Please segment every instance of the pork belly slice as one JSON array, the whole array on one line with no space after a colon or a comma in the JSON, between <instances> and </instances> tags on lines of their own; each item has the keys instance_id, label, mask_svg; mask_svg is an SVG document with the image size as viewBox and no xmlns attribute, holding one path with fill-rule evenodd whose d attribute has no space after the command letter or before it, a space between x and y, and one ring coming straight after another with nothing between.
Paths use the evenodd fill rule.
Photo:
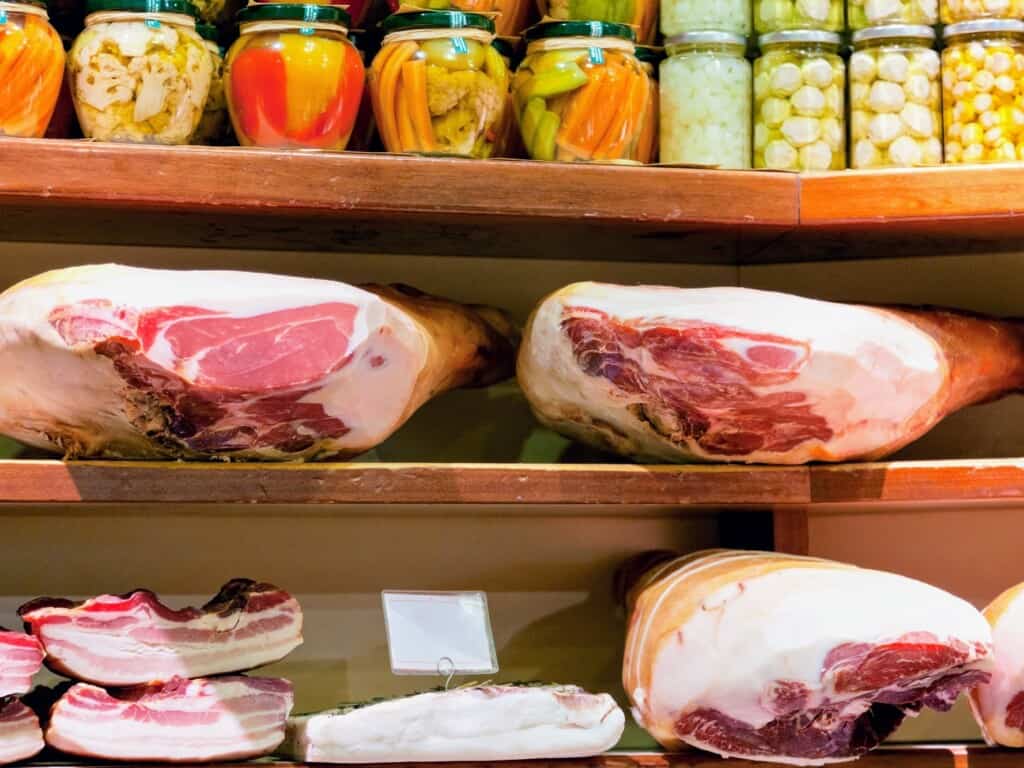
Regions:
<instances>
[{"instance_id":1,"label":"pork belly slice","mask_svg":"<svg viewBox=\"0 0 1024 768\"><path fill-rule=\"evenodd\" d=\"M377 703L290 718L285 753L302 762L345 763L519 760L594 756L614 747L624 729L624 714L609 694L590 694L575 686L534 686L488 685L438 692L424 693Z\"/></svg>"},{"instance_id":2,"label":"pork belly slice","mask_svg":"<svg viewBox=\"0 0 1024 768\"><path fill-rule=\"evenodd\" d=\"M1024 747L1024 582L1008 590L994 600L983 612L992 627L994 646L995 664L991 680L972 691L971 702L974 715L988 743L1017 748Z\"/></svg>"},{"instance_id":3,"label":"pork belly slice","mask_svg":"<svg viewBox=\"0 0 1024 768\"><path fill-rule=\"evenodd\" d=\"M27 693L32 688L32 678L42 667L44 653L42 647L37 639L22 632L11 631L0 628L0 703L9 696Z\"/></svg>"},{"instance_id":4,"label":"pork belly slice","mask_svg":"<svg viewBox=\"0 0 1024 768\"><path fill-rule=\"evenodd\" d=\"M128 686L168 680L175 677L196 677L243 671L278 661L302 643L302 611L296 599L276 586L247 579L230 580L203 608L170 609L152 591L140 590L118 596L103 595L78 603L63 599L40 598L25 604L18 610L27 628L47 651L46 665L63 676L107 686Z\"/></svg>"},{"instance_id":5,"label":"pork belly slice","mask_svg":"<svg viewBox=\"0 0 1024 768\"><path fill-rule=\"evenodd\" d=\"M30 758L39 753L44 747L43 735L37 716L32 710L17 699L10 699L0 705L0 764L6 764Z\"/></svg>"},{"instance_id":6,"label":"pork belly slice","mask_svg":"<svg viewBox=\"0 0 1024 768\"><path fill-rule=\"evenodd\" d=\"M818 301L785 294L738 288L679 289L668 287L578 283L555 292L540 304L530 319L519 356L518 375L523 390L540 421L568 436L642 461L716 461L785 464L883 458L923 435L944 417L961 408L1020 390L1024 383L1024 324L945 310L861 306Z\"/></svg>"},{"instance_id":7,"label":"pork belly slice","mask_svg":"<svg viewBox=\"0 0 1024 768\"><path fill-rule=\"evenodd\" d=\"M0 378L0 432L25 443L72 457L265 459L276 460L355 456L382 443L428 399L454 387L486 385L512 375L518 333L500 312L430 297L405 287L369 286L359 288L333 281L240 272L148 270L114 265L96 265L53 271L22 282L0 295L0 360L19 375Z\"/></svg>"},{"instance_id":8,"label":"pork belly slice","mask_svg":"<svg viewBox=\"0 0 1024 768\"><path fill-rule=\"evenodd\" d=\"M906 715L915 715L924 707L948 711L960 693L987 681L993 668L992 635L985 618L970 604L937 588L900 576L812 558L728 550L701 553L656 564L633 588L623 672L624 687L632 703L635 719L669 751L688 745L726 756L798 765L818 765L860 757L895 731Z\"/></svg>"},{"instance_id":9,"label":"pork belly slice","mask_svg":"<svg viewBox=\"0 0 1024 768\"><path fill-rule=\"evenodd\" d=\"M162 684L108 691L93 685L81 683L72 686L53 707L45 733L46 744L67 753L97 759L172 762L204 762L254 758L268 754L279 746L285 736L285 723L293 704L292 683L282 679L234 676L188 680L178 678Z\"/></svg>"}]
</instances>

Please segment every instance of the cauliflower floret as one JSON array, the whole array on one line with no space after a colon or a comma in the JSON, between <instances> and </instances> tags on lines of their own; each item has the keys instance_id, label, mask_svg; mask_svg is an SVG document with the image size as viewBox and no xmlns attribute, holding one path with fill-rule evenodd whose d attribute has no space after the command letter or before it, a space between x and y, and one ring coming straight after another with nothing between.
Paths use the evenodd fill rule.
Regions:
<instances>
[{"instance_id":1,"label":"cauliflower floret","mask_svg":"<svg viewBox=\"0 0 1024 768\"><path fill-rule=\"evenodd\" d=\"M430 65L427 70L428 107L433 119L434 132L436 141L452 153L470 155L482 135L496 123L504 106L504 95L496 84L485 73L473 70L449 71L440 66Z\"/></svg>"}]
</instances>

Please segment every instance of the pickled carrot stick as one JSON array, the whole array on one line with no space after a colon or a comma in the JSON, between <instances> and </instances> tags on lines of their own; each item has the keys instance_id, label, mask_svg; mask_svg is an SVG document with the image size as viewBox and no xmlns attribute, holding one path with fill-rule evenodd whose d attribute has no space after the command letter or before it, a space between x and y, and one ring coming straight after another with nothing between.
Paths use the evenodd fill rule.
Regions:
<instances>
[{"instance_id":1,"label":"pickled carrot stick","mask_svg":"<svg viewBox=\"0 0 1024 768\"><path fill-rule=\"evenodd\" d=\"M402 78L404 94L406 99L412 124L416 134L421 151L434 151L436 147L427 96L426 63L422 60L415 60L404 63L402 69Z\"/></svg>"},{"instance_id":2,"label":"pickled carrot stick","mask_svg":"<svg viewBox=\"0 0 1024 768\"><path fill-rule=\"evenodd\" d=\"M623 108L624 96L629 93L623 86L625 79L622 73L623 68L610 62L603 69L600 87L587 111L583 114L580 124L574 132L566 137L565 147L576 152L580 159L592 159L601 140L607 132L616 115Z\"/></svg>"},{"instance_id":3,"label":"pickled carrot stick","mask_svg":"<svg viewBox=\"0 0 1024 768\"><path fill-rule=\"evenodd\" d=\"M409 89L404 74L404 64L403 71L397 85L395 117L400 144L400 151L415 152L421 149L413 124L410 112L409 97L408 93Z\"/></svg>"},{"instance_id":4,"label":"pickled carrot stick","mask_svg":"<svg viewBox=\"0 0 1024 768\"><path fill-rule=\"evenodd\" d=\"M605 69L596 67L588 72L590 79L583 87L575 91L563 116L562 125L557 138L558 144L572 142L590 111L602 87L605 76Z\"/></svg>"},{"instance_id":5,"label":"pickled carrot stick","mask_svg":"<svg viewBox=\"0 0 1024 768\"><path fill-rule=\"evenodd\" d=\"M396 118L398 77L401 71L401 66L413 56L419 49L418 43L411 41L396 44L396 50L393 55L388 58L382 69L378 86L379 90L380 110L378 121L387 151L402 152L401 145Z\"/></svg>"},{"instance_id":6,"label":"pickled carrot stick","mask_svg":"<svg viewBox=\"0 0 1024 768\"><path fill-rule=\"evenodd\" d=\"M384 46L372 62L369 74L370 96L375 117L381 137L386 149L393 144L393 138L386 133L387 128L384 124L382 116L382 104L380 96L380 81L383 70L389 60L396 52L399 46Z\"/></svg>"},{"instance_id":7,"label":"pickled carrot stick","mask_svg":"<svg viewBox=\"0 0 1024 768\"><path fill-rule=\"evenodd\" d=\"M646 105L648 90L646 76L641 73L624 68L626 96L620 103L620 107L597 146L594 155L595 159L620 159L623 152L633 141L638 134Z\"/></svg>"}]
</instances>

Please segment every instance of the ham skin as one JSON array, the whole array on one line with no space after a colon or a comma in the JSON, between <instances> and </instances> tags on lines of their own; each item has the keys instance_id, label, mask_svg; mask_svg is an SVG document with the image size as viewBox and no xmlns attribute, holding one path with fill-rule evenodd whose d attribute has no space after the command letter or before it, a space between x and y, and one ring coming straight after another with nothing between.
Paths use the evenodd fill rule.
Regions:
<instances>
[{"instance_id":1,"label":"ham skin","mask_svg":"<svg viewBox=\"0 0 1024 768\"><path fill-rule=\"evenodd\" d=\"M151 591L139 590L121 595L103 595L78 603L63 599L39 598L24 605L18 610L27 628L47 652L47 665L57 673L103 686L129 686L169 680L176 677L198 677L244 671L278 661L302 643L302 610L295 598L275 586L246 579L230 580L203 608L170 609Z\"/></svg>"},{"instance_id":2,"label":"ham skin","mask_svg":"<svg viewBox=\"0 0 1024 768\"><path fill-rule=\"evenodd\" d=\"M0 702L11 696L27 693L32 688L32 679L42 666L44 654L42 646L37 639L22 632L15 632L0 628Z\"/></svg>"},{"instance_id":3,"label":"ham skin","mask_svg":"<svg viewBox=\"0 0 1024 768\"><path fill-rule=\"evenodd\" d=\"M629 592L630 616L622 675L636 721L670 751L688 745L726 756L797 765L816 765L853 759L866 753L895 731L905 717L927 707L946 712L960 693L986 681L993 667L992 634L983 616L966 602L932 586L900 576L822 560L771 553L716 550L668 560L652 567Z\"/></svg>"},{"instance_id":4,"label":"ham skin","mask_svg":"<svg viewBox=\"0 0 1024 768\"><path fill-rule=\"evenodd\" d=\"M66 457L267 459L272 460L354 456L376 446L399 428L420 405L441 392L460 386L484 386L512 375L516 335L510 323L496 310L460 305L401 287L369 286L358 288L332 281L240 272L168 271L101 265L58 270L24 281L0 295L0 358L10 375L0 380L0 432L26 444L63 453Z\"/></svg>"},{"instance_id":5,"label":"ham skin","mask_svg":"<svg viewBox=\"0 0 1024 768\"><path fill-rule=\"evenodd\" d=\"M528 323L518 361L519 382L540 421L572 438L639 460L681 462L696 460L781 464L882 458L917 439L947 415L966 406L996 398L1024 387L1024 325L940 309L887 308L840 304L742 288L679 289L667 287L578 283L559 290L541 302Z\"/></svg>"},{"instance_id":6,"label":"ham skin","mask_svg":"<svg viewBox=\"0 0 1024 768\"><path fill-rule=\"evenodd\" d=\"M1024 582L1008 590L994 600L983 612L992 627L995 664L991 680L971 692L972 710L987 742L1007 747L1024 748Z\"/></svg>"},{"instance_id":7,"label":"ham skin","mask_svg":"<svg viewBox=\"0 0 1024 768\"><path fill-rule=\"evenodd\" d=\"M17 699L10 699L0 705L0 765L6 764L28 759L39 753L44 747L43 735L38 718L34 712Z\"/></svg>"},{"instance_id":8,"label":"ham skin","mask_svg":"<svg viewBox=\"0 0 1024 768\"><path fill-rule=\"evenodd\" d=\"M494 684L419 694L367 705L290 718L287 739L282 751L297 761L313 763L371 763L459 761L491 761L590 757L614 747L624 731L624 714L609 694L590 694L575 686L518 686Z\"/></svg>"}]
</instances>

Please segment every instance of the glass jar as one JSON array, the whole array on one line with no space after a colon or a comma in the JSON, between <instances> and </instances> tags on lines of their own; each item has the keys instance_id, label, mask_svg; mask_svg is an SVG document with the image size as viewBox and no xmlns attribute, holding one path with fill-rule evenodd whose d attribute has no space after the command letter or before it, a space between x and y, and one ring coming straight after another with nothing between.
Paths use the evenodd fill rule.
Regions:
<instances>
[{"instance_id":1,"label":"glass jar","mask_svg":"<svg viewBox=\"0 0 1024 768\"><path fill-rule=\"evenodd\" d=\"M751 0L661 0L661 33L667 38L676 36L687 32L704 31L721 31L749 37L752 27Z\"/></svg>"},{"instance_id":2,"label":"glass jar","mask_svg":"<svg viewBox=\"0 0 1024 768\"><path fill-rule=\"evenodd\" d=\"M1024 22L1015 20L987 20L948 25L944 32L946 46L942 57L943 107L945 133L945 158L947 163L1003 162L1024 159Z\"/></svg>"},{"instance_id":3,"label":"glass jar","mask_svg":"<svg viewBox=\"0 0 1024 768\"><path fill-rule=\"evenodd\" d=\"M761 55L754 65L754 167L789 170L840 170L845 168L844 86L845 82L844 63L837 53L840 42L839 34L820 31L786 31L762 36L759 40Z\"/></svg>"},{"instance_id":4,"label":"glass jar","mask_svg":"<svg viewBox=\"0 0 1024 768\"><path fill-rule=\"evenodd\" d=\"M875 0L847 0L846 9L848 27L852 30L858 30L876 26L892 24L925 25L931 26L938 23L939 17L938 0L886 0L882 2Z\"/></svg>"},{"instance_id":5,"label":"glass jar","mask_svg":"<svg viewBox=\"0 0 1024 768\"><path fill-rule=\"evenodd\" d=\"M525 28L531 4L529 0L386 0L391 13L397 13L402 6L427 10L448 10L491 15L494 14L495 33L500 36L519 36Z\"/></svg>"},{"instance_id":6,"label":"glass jar","mask_svg":"<svg viewBox=\"0 0 1024 768\"><path fill-rule=\"evenodd\" d=\"M194 6L184 0L89 0L85 27L70 50L68 65L75 108L85 137L98 140L144 143L187 144L197 128L209 93L213 67L210 55L196 30Z\"/></svg>"},{"instance_id":7,"label":"glass jar","mask_svg":"<svg viewBox=\"0 0 1024 768\"><path fill-rule=\"evenodd\" d=\"M887 167L909 167L942 164L940 70L939 54L931 49L935 39L934 29L926 26L893 25L860 30L853 35L855 51L849 60L851 167L857 169Z\"/></svg>"},{"instance_id":8,"label":"glass jar","mask_svg":"<svg viewBox=\"0 0 1024 768\"><path fill-rule=\"evenodd\" d=\"M843 0L754 0L754 29L760 35L777 31L802 29L841 32L844 27L844 7Z\"/></svg>"},{"instance_id":9,"label":"glass jar","mask_svg":"<svg viewBox=\"0 0 1024 768\"><path fill-rule=\"evenodd\" d=\"M219 144L225 142L229 121L224 82L224 51L218 43L218 32L216 27L210 24L199 23L197 29L209 53L213 67L209 94L198 126L192 140L193 144Z\"/></svg>"},{"instance_id":10,"label":"glass jar","mask_svg":"<svg viewBox=\"0 0 1024 768\"><path fill-rule=\"evenodd\" d=\"M373 146L376 135L376 127L373 115L372 101L370 97L369 88L364 87L354 126L347 147L351 151L369 151ZM357 30L350 30L348 36L359 54L361 62L365 65L366 59L367 36L365 31Z\"/></svg>"},{"instance_id":11,"label":"glass jar","mask_svg":"<svg viewBox=\"0 0 1024 768\"><path fill-rule=\"evenodd\" d=\"M637 145L636 158L640 163L650 164L658 162L659 146L659 115L660 111L659 78L660 65L665 58L664 49L648 46L636 46L636 56L648 80L649 99L641 133Z\"/></svg>"},{"instance_id":12,"label":"glass jar","mask_svg":"<svg viewBox=\"0 0 1024 768\"><path fill-rule=\"evenodd\" d=\"M663 163L706 165L737 169L751 168L752 138L751 120L752 78L751 65L745 57L746 37L724 32L693 32L676 36L666 41L668 57L661 65L661 121L660 158Z\"/></svg>"},{"instance_id":13,"label":"glass jar","mask_svg":"<svg viewBox=\"0 0 1024 768\"><path fill-rule=\"evenodd\" d=\"M0 3L0 63L2 98L0 102L0 135L33 138L40 138L45 134L60 93L64 73L65 53L60 37L49 23L45 4L41 2Z\"/></svg>"},{"instance_id":14,"label":"glass jar","mask_svg":"<svg viewBox=\"0 0 1024 768\"><path fill-rule=\"evenodd\" d=\"M642 44L650 44L654 42L657 32L659 11L658 0L538 0L541 16L556 20L601 21L626 25L632 28L635 40Z\"/></svg>"},{"instance_id":15,"label":"glass jar","mask_svg":"<svg viewBox=\"0 0 1024 768\"><path fill-rule=\"evenodd\" d=\"M230 49L226 63L225 80L230 114L239 143L245 146L342 150L346 147L356 119L364 87L365 71L360 55L347 37L348 14L338 6L282 4L250 5L238 14L240 36Z\"/></svg>"},{"instance_id":16,"label":"glass jar","mask_svg":"<svg viewBox=\"0 0 1024 768\"><path fill-rule=\"evenodd\" d=\"M513 78L513 97L522 139L530 157L536 160L584 161L638 160L638 149L650 98L647 76L636 58L632 29L620 23L578 22L544 22L527 31L528 52Z\"/></svg>"},{"instance_id":17,"label":"glass jar","mask_svg":"<svg viewBox=\"0 0 1024 768\"><path fill-rule=\"evenodd\" d=\"M509 83L509 72L501 56L492 45L494 26L492 21L483 15L449 11L424 11L392 15L381 24L386 33L381 49L370 67L369 80L377 126L385 147L390 152L441 154L480 158L491 157L506 106Z\"/></svg>"},{"instance_id":18,"label":"glass jar","mask_svg":"<svg viewBox=\"0 0 1024 768\"><path fill-rule=\"evenodd\" d=\"M1024 0L940 0L940 16L943 24L950 24L967 21L987 19L1021 19L1024 15Z\"/></svg>"}]
</instances>

